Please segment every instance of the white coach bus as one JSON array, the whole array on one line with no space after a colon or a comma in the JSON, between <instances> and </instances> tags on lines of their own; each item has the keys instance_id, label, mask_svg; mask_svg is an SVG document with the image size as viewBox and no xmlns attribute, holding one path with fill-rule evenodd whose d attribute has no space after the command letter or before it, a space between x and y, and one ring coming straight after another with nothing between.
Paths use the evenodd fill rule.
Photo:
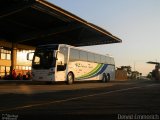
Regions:
<instances>
[{"instance_id":1,"label":"white coach bus","mask_svg":"<svg viewBox=\"0 0 160 120\"><path fill-rule=\"evenodd\" d=\"M32 63L32 80L35 81L44 81L49 82L64 81L69 84L71 84L75 81L97 80L99 80L103 82L107 82L115 79L115 67L114 58L106 55L103 55L91 52L75 47L69 45L61 44L53 44L49 45L43 45L36 48L33 58ZM29 61L30 53L29 55L28 53L27 58Z\"/></svg>"}]
</instances>

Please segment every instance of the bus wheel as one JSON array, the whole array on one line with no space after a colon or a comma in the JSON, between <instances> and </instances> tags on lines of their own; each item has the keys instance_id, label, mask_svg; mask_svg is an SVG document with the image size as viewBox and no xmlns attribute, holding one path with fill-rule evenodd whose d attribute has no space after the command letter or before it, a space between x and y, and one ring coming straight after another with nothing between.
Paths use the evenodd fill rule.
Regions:
<instances>
[{"instance_id":1,"label":"bus wheel","mask_svg":"<svg viewBox=\"0 0 160 120\"><path fill-rule=\"evenodd\" d=\"M110 82L110 74L107 74L107 82Z\"/></svg>"},{"instance_id":2,"label":"bus wheel","mask_svg":"<svg viewBox=\"0 0 160 120\"><path fill-rule=\"evenodd\" d=\"M103 83L107 82L107 78L105 72L102 77L102 81Z\"/></svg>"},{"instance_id":3,"label":"bus wheel","mask_svg":"<svg viewBox=\"0 0 160 120\"><path fill-rule=\"evenodd\" d=\"M67 76L67 84L73 84L74 80L74 76L72 72L69 72Z\"/></svg>"}]
</instances>

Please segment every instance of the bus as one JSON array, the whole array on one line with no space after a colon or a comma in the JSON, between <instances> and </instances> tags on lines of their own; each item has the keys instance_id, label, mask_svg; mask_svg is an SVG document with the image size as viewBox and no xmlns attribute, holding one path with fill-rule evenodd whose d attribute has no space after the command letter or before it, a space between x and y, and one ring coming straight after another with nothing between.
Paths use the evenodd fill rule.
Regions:
<instances>
[{"instance_id":1,"label":"bus","mask_svg":"<svg viewBox=\"0 0 160 120\"><path fill-rule=\"evenodd\" d=\"M32 60L32 80L35 81L39 81L54 82L63 81L67 83L67 84L71 84L76 81L97 80L104 82L108 82L115 79L115 65L114 58L107 55L104 55L88 51L89 50L84 50L80 48L64 44L51 44L49 45L42 45L37 47L34 53ZM28 61L31 57L30 53L28 53L27 57Z\"/></svg>"}]
</instances>

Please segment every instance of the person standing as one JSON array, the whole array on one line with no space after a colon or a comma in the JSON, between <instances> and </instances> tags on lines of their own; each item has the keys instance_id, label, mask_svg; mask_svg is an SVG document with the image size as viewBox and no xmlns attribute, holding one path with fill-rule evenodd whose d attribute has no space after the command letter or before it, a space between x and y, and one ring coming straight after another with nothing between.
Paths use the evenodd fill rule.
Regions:
<instances>
[{"instance_id":1,"label":"person standing","mask_svg":"<svg viewBox=\"0 0 160 120\"><path fill-rule=\"evenodd\" d=\"M17 77L15 69L13 69L12 74L12 79L15 80L16 80L16 76Z\"/></svg>"}]
</instances>

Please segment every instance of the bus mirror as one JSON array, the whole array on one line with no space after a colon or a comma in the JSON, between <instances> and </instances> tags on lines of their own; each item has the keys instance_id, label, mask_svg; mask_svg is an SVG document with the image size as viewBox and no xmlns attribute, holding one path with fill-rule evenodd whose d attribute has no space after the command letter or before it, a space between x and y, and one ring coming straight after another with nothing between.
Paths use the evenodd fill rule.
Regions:
<instances>
[{"instance_id":1,"label":"bus mirror","mask_svg":"<svg viewBox=\"0 0 160 120\"><path fill-rule=\"evenodd\" d=\"M27 53L27 60L32 61L34 53L35 52L29 52L31 53Z\"/></svg>"}]
</instances>

